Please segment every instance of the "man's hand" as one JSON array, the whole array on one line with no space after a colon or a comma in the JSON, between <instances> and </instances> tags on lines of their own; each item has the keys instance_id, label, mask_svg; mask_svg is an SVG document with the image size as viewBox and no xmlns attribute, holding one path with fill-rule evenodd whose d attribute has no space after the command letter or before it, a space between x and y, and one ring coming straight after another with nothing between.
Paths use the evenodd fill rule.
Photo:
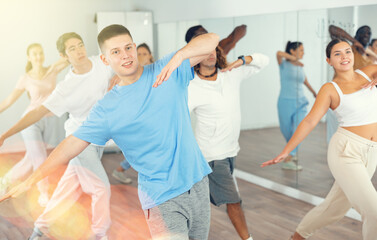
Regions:
<instances>
[{"instance_id":1,"label":"man's hand","mask_svg":"<svg viewBox=\"0 0 377 240\"><path fill-rule=\"evenodd\" d=\"M246 35L246 32L247 26L243 24L244 25L237 26L234 30L234 36L237 41L239 40Z\"/></svg>"},{"instance_id":2,"label":"man's hand","mask_svg":"<svg viewBox=\"0 0 377 240\"><path fill-rule=\"evenodd\" d=\"M231 71L232 69L237 68L243 65L243 61L240 59L237 60L227 66L226 68L222 69L221 68L221 72Z\"/></svg>"},{"instance_id":3,"label":"man's hand","mask_svg":"<svg viewBox=\"0 0 377 240\"><path fill-rule=\"evenodd\" d=\"M182 64L183 60L184 60L179 51L178 51L166 65L161 71L161 72L157 77L157 79L153 85L155 88L162 84L162 82L167 81L173 72Z\"/></svg>"}]
</instances>

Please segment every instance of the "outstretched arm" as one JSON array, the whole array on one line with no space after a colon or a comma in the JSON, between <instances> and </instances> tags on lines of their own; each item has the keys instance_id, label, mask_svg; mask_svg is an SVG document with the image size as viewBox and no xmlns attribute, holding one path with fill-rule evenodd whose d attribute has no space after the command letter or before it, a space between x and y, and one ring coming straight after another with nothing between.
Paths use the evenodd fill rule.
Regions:
<instances>
[{"instance_id":1,"label":"outstretched arm","mask_svg":"<svg viewBox=\"0 0 377 240\"><path fill-rule=\"evenodd\" d=\"M241 26L237 26L228 37L220 41L219 46L220 47L222 48L224 56L225 55L226 55L234 48L238 41L244 37L246 33L246 30L247 26L245 25L239 25Z\"/></svg>"},{"instance_id":2,"label":"outstretched arm","mask_svg":"<svg viewBox=\"0 0 377 240\"><path fill-rule=\"evenodd\" d=\"M279 66L282 63L283 59L284 58L288 60L293 62L297 62L299 66L303 66L303 65L299 60L298 62L298 58L286 52L280 51L279 50L276 54L277 59Z\"/></svg>"},{"instance_id":3,"label":"outstretched arm","mask_svg":"<svg viewBox=\"0 0 377 240\"><path fill-rule=\"evenodd\" d=\"M0 113L7 109L8 108L21 96L24 91L24 90L19 89L15 88L7 98L3 100L0 104Z\"/></svg>"},{"instance_id":4,"label":"outstretched arm","mask_svg":"<svg viewBox=\"0 0 377 240\"><path fill-rule=\"evenodd\" d=\"M160 86L162 82L168 80L173 71L179 67L185 59L190 59L190 65L194 66L206 58L216 47L218 45L219 39L218 35L213 33L207 33L194 38L184 47L178 51L176 53L167 64L161 71L161 72L157 77L157 79L153 86L154 87Z\"/></svg>"},{"instance_id":5,"label":"outstretched arm","mask_svg":"<svg viewBox=\"0 0 377 240\"><path fill-rule=\"evenodd\" d=\"M69 63L66 57L61 57L59 60L50 66L46 74L46 75L50 73L58 74L65 68L69 65Z\"/></svg>"},{"instance_id":6,"label":"outstretched arm","mask_svg":"<svg viewBox=\"0 0 377 240\"><path fill-rule=\"evenodd\" d=\"M31 176L22 183L13 188L5 195L0 200L1 201L5 200L5 199L18 196L29 189L31 186L52 173L56 169L61 166L68 164L69 161L81 153L90 143L89 143L71 135L62 141L51 153L43 164L39 168L35 170Z\"/></svg>"},{"instance_id":7,"label":"outstretched arm","mask_svg":"<svg viewBox=\"0 0 377 240\"><path fill-rule=\"evenodd\" d=\"M19 132L33 124L38 121L42 118L48 113L50 112L47 108L42 105L41 106L29 112L25 115L14 125L10 129L0 136L0 146L2 146L4 141L9 137Z\"/></svg>"},{"instance_id":8,"label":"outstretched arm","mask_svg":"<svg viewBox=\"0 0 377 240\"><path fill-rule=\"evenodd\" d=\"M261 166L263 167L275 164L280 162L284 160L293 149L297 147L314 128L320 120L326 113L330 106L331 102L331 94L333 91L331 84L332 83L328 83L323 86L319 92L315 102L310 112L309 113L298 126L297 129L283 150L278 156L273 159L263 163Z\"/></svg>"},{"instance_id":9,"label":"outstretched arm","mask_svg":"<svg viewBox=\"0 0 377 240\"><path fill-rule=\"evenodd\" d=\"M329 29L330 36L332 39L336 38L340 38L345 39L351 42L356 48L360 54L364 54L365 51L363 45L358 41L347 33L347 32L340 28L330 24Z\"/></svg>"}]
</instances>

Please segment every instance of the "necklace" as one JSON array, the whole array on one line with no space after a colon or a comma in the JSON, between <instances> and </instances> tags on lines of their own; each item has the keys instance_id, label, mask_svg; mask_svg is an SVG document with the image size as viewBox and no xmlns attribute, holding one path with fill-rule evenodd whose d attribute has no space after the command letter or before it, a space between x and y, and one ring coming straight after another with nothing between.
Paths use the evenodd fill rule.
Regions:
<instances>
[{"instance_id":1,"label":"necklace","mask_svg":"<svg viewBox=\"0 0 377 240\"><path fill-rule=\"evenodd\" d=\"M215 76L213 75L217 74L218 69L216 68L214 72L212 74L208 75L204 75L200 73L200 70L197 71L197 75L198 74L205 78L209 78Z\"/></svg>"}]
</instances>

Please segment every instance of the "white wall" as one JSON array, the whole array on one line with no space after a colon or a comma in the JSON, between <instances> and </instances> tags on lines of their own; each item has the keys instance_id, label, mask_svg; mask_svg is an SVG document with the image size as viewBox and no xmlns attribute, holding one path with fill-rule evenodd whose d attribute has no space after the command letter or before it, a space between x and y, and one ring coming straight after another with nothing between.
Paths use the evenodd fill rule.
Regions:
<instances>
[{"instance_id":1,"label":"white wall","mask_svg":"<svg viewBox=\"0 0 377 240\"><path fill-rule=\"evenodd\" d=\"M377 3L376 5L370 6L362 6L358 7L359 14L358 15L358 27L365 25L367 25L371 27L372 33L372 38L377 38Z\"/></svg>"},{"instance_id":2,"label":"white wall","mask_svg":"<svg viewBox=\"0 0 377 240\"><path fill-rule=\"evenodd\" d=\"M305 10L331 8L346 6L372 4L376 4L376 0L318 0L314 1L302 0L287 0L283 1L273 0L256 1L246 0L235 0L231 1L225 0L192 0L188 1L172 0L139 0L135 3L135 7L141 10L148 10L153 11L154 17L154 21L157 23L179 21L193 20L213 18L223 18L239 16L246 16L260 14L276 13L300 10Z\"/></svg>"}]
</instances>

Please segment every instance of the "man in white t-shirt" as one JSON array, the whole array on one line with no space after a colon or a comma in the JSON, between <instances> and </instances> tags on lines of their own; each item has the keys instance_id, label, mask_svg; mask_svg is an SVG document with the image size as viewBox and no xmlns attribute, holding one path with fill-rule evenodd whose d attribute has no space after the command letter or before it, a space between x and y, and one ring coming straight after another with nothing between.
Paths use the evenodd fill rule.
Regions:
<instances>
[{"instance_id":1,"label":"man in white t-shirt","mask_svg":"<svg viewBox=\"0 0 377 240\"><path fill-rule=\"evenodd\" d=\"M57 47L61 56L66 58L71 64L71 68L63 80L41 106L32 111L27 114L9 130L0 137L0 147L5 139L27 127L37 121L50 112L60 117L67 112L69 113L69 118L65 123L66 136L71 135L85 120L94 104L104 96L108 89L110 80L114 77L114 73L110 67L104 65L99 56L87 57L86 50L82 38L77 34L72 32L63 34L57 41ZM50 225L72 206L83 193L89 194L92 199L92 230L97 239L107 239L106 233L110 226L110 186L108 178L101 162L103 147L94 145L90 145L88 148L70 162L65 172L46 207L44 211L36 221L34 231L32 235L29 239L35 240L40 238L45 233L47 235Z\"/></svg>"},{"instance_id":2,"label":"man in white t-shirt","mask_svg":"<svg viewBox=\"0 0 377 240\"><path fill-rule=\"evenodd\" d=\"M260 54L253 54L250 56L241 56L235 61L227 66L226 59L218 46L209 57L194 67L195 71L195 77L190 83L188 90L188 103L190 111L194 113L196 117L196 121L194 129L195 136L199 146L204 156L208 162L213 172L208 175L210 191L210 202L216 206L219 206L223 204L227 204L227 212L230 219L241 239L252 240L241 205L241 199L238 190L237 183L233 175L234 163L237 154L240 149L238 141L240 130L241 120L240 97L240 88L241 82L262 69L268 64L269 60L267 56Z\"/></svg>"}]
</instances>

